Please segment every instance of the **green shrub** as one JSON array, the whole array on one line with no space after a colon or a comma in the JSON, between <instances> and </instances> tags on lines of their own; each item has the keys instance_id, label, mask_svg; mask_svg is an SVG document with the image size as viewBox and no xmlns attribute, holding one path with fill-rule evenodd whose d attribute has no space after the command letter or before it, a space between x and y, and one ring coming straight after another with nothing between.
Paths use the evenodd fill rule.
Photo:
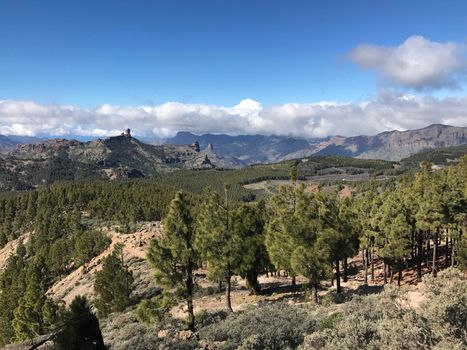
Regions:
<instances>
[{"instance_id":1,"label":"green shrub","mask_svg":"<svg viewBox=\"0 0 467 350\"><path fill-rule=\"evenodd\" d=\"M170 318L170 308L174 305L174 301L168 295L163 293L150 299L145 299L137 306L136 314L138 321L148 324L155 323L160 323Z\"/></svg>"},{"instance_id":2,"label":"green shrub","mask_svg":"<svg viewBox=\"0 0 467 350\"><path fill-rule=\"evenodd\" d=\"M303 307L290 305L283 303L254 307L240 313L230 315L224 320L201 329L199 333L201 339L219 342L223 342L221 349L267 349L271 350L278 349L294 349L302 342L305 334L314 331L317 323L314 315Z\"/></svg>"}]
</instances>

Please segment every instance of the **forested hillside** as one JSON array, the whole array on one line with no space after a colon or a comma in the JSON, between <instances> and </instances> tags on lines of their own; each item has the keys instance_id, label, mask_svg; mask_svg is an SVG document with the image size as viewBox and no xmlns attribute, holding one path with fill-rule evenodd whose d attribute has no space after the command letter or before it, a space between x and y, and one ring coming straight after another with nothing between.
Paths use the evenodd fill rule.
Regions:
<instances>
[{"instance_id":1,"label":"forested hillside","mask_svg":"<svg viewBox=\"0 0 467 350\"><path fill-rule=\"evenodd\" d=\"M466 280L459 271L467 268L467 241L464 233L467 225L467 158L444 170L434 171L427 161L416 174L408 173L388 181L370 181L349 196L342 197L335 191L321 187L314 191L299 183L300 178L314 175L330 168L344 168L348 171L367 169L378 172L393 169L393 163L325 157L298 162L286 162L271 166L255 166L236 171L179 172L174 176L138 181L60 183L34 191L4 195L0 198L0 248L14 243L14 252L0 268L0 345L21 341L39 340L41 335L48 335L58 349L68 348L70 339L86 339L74 331L77 319L90 321L94 330L91 339L110 344L111 348L256 349L310 348L330 349L334 343L350 350L359 344L369 349L418 348L462 348L466 346ZM118 244L102 262L101 271L94 276L94 299L78 298L69 306L45 294L51 286L108 248L110 240L102 231L102 226L117 225L122 235L132 232L137 222L163 220L163 234L152 241L146 255L162 293L152 297L134 296L134 278ZM402 294L391 289L371 297L351 297L384 285L417 284L429 273L432 279L425 278L426 302L417 309L404 307ZM290 184L279 188L276 192L259 196L242 185L265 178L290 179ZM256 300L254 309L239 307L237 280L245 281L245 287ZM201 312L198 306L208 294L223 299L224 309L210 308ZM357 284L356 274L363 276L354 292L341 286L351 279ZM287 282L276 288L263 282L273 276ZM96 307L104 334L103 339L93 312L88 303ZM437 274L449 266L452 272L441 274L442 282L436 282ZM292 300L291 304L280 304L281 293ZM122 335L118 329L126 327L131 334Z\"/></svg>"}]
</instances>

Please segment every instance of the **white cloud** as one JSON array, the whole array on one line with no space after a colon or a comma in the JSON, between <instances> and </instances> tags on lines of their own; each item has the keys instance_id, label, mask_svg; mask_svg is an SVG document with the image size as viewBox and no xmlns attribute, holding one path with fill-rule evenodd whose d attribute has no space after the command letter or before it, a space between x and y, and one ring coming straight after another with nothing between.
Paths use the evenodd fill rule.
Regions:
<instances>
[{"instance_id":1,"label":"white cloud","mask_svg":"<svg viewBox=\"0 0 467 350\"><path fill-rule=\"evenodd\" d=\"M464 47L458 43L450 42L442 43L430 41L421 36L412 36L399 46L395 47L387 47L365 44L359 45L349 53L349 59L365 69L372 70L384 80L394 84L419 90L446 88L458 88L460 80L465 76L466 60Z\"/></svg>"},{"instance_id":2,"label":"white cloud","mask_svg":"<svg viewBox=\"0 0 467 350\"><path fill-rule=\"evenodd\" d=\"M104 105L94 109L85 109L77 106L61 105L46 105L28 101L0 100L0 134L45 135L70 135L107 136L119 134L125 128L130 127L134 135L167 137L173 135L178 131L188 131L196 133L263 134L289 135L309 138L336 135L349 136L363 134L374 134L384 131L396 129L401 130L421 128L433 123L440 123L458 126L467 126L467 97L438 99L431 97L422 97L392 92L382 92L372 100L348 103L322 102L305 104L291 103L270 107L264 107L257 101L246 99L233 107L198 104L187 104L171 102L156 106L124 107Z\"/></svg>"}]
</instances>

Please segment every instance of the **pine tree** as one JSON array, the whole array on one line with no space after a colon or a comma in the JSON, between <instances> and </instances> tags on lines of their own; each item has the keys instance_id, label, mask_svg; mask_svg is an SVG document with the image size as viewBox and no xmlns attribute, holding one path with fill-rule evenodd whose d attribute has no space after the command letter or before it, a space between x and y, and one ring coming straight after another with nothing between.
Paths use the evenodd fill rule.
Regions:
<instances>
[{"instance_id":1,"label":"pine tree","mask_svg":"<svg viewBox=\"0 0 467 350\"><path fill-rule=\"evenodd\" d=\"M26 274L24 257L26 253L21 241L17 250L17 254L12 256L8 259L7 263L0 276L0 346L6 345L6 344L15 339L15 331L13 327L14 313L15 309L18 307L19 301L25 293L26 287Z\"/></svg>"},{"instance_id":2,"label":"pine tree","mask_svg":"<svg viewBox=\"0 0 467 350\"><path fill-rule=\"evenodd\" d=\"M71 303L69 307L63 314L61 324L62 322L61 329L54 339L57 350L102 350L106 349L101 332L98 320L93 313L89 304L86 298L82 296L77 296Z\"/></svg>"},{"instance_id":3,"label":"pine tree","mask_svg":"<svg viewBox=\"0 0 467 350\"><path fill-rule=\"evenodd\" d=\"M459 264L459 268L464 271L467 271L467 238L464 234L464 236L462 236L457 244L457 259Z\"/></svg>"},{"instance_id":4,"label":"pine tree","mask_svg":"<svg viewBox=\"0 0 467 350\"><path fill-rule=\"evenodd\" d=\"M418 198L418 210L415 216L416 218L416 227L426 233L427 239L432 238L433 242L432 259L432 274L436 277L437 268L436 264L438 240L443 222L444 214L443 215L442 196L440 189L440 184L432 173L430 173L426 165L425 166L420 176L420 180Z\"/></svg>"},{"instance_id":5,"label":"pine tree","mask_svg":"<svg viewBox=\"0 0 467 350\"><path fill-rule=\"evenodd\" d=\"M104 259L102 270L97 272L95 276L94 289L96 296L95 305L98 310L99 315L103 317L113 312L120 312L130 305L130 297L133 287L133 277L131 272L123 261L123 246L118 244L114 248L114 249L111 255Z\"/></svg>"},{"instance_id":6,"label":"pine tree","mask_svg":"<svg viewBox=\"0 0 467 350\"><path fill-rule=\"evenodd\" d=\"M217 193L213 193L207 202L201 205L198 217L197 224L198 233L196 237L196 246L202 257L207 262L209 271L215 271L215 275L222 274L226 285L226 306L229 311L233 311L231 301L231 279L234 274L240 254L242 254L240 241L235 238L233 228L232 230L234 216L232 214L232 209L229 197L229 186L225 185L224 199Z\"/></svg>"},{"instance_id":7,"label":"pine tree","mask_svg":"<svg viewBox=\"0 0 467 350\"><path fill-rule=\"evenodd\" d=\"M290 169L290 177L292 182L295 183L297 182L298 176L298 172L297 165L295 164L293 164Z\"/></svg>"},{"instance_id":8,"label":"pine tree","mask_svg":"<svg viewBox=\"0 0 467 350\"><path fill-rule=\"evenodd\" d=\"M164 220L164 233L160 240L152 240L148 255L148 259L156 271L156 281L164 287L168 289L176 288L177 296L185 300L187 304L188 312L188 325L190 330L195 331L195 321L193 305L194 279L193 273L198 265L198 254L194 247L195 233L193 220L187 198L182 192L178 192L170 204L168 213Z\"/></svg>"},{"instance_id":9,"label":"pine tree","mask_svg":"<svg viewBox=\"0 0 467 350\"><path fill-rule=\"evenodd\" d=\"M370 249L372 250L375 239L376 233L373 229L372 222L373 203L376 196L376 191L372 189L361 196L356 204L358 214L358 218L359 222L356 223L357 229L361 230L359 238L360 242L360 246L362 257L362 261L364 272L364 284L367 285L368 283L368 273L369 263Z\"/></svg>"},{"instance_id":10,"label":"pine tree","mask_svg":"<svg viewBox=\"0 0 467 350\"><path fill-rule=\"evenodd\" d=\"M39 335L44 334L47 329L43 317L43 308L46 301L45 293L46 291L46 278L48 273L44 258L38 255L33 262L28 267L26 275L26 292L19 300L18 306L14 309L14 318L12 323L15 333L16 340L22 340L31 339Z\"/></svg>"},{"instance_id":11,"label":"pine tree","mask_svg":"<svg viewBox=\"0 0 467 350\"><path fill-rule=\"evenodd\" d=\"M297 209L297 203L300 197L304 197L304 187L302 186L296 188L289 186L283 186L279 189L279 193L271 198L270 203L270 219L266 226L265 244L271 261L277 270L284 270L288 272L292 275L292 285L295 285L295 274L291 265L291 259L293 251L297 248L297 241L300 234L300 230Z\"/></svg>"},{"instance_id":12,"label":"pine tree","mask_svg":"<svg viewBox=\"0 0 467 350\"><path fill-rule=\"evenodd\" d=\"M400 197L401 193L396 191L387 196L382 207L380 208L381 214L379 226L382 234L378 239L380 240L379 245L379 254L385 262L398 272L398 287L400 285L404 263L411 256L412 246L412 226L409 219L407 210L404 206L403 200Z\"/></svg>"},{"instance_id":13,"label":"pine tree","mask_svg":"<svg viewBox=\"0 0 467 350\"><path fill-rule=\"evenodd\" d=\"M320 194L320 220L322 228L322 234L324 243L327 247L331 261L334 265L336 272L335 276L336 280L336 289L337 293L341 293L341 286L340 282L341 278L340 263L350 257L354 256L358 250L358 229L355 215L351 209L350 200L346 199L341 201L334 195L330 195Z\"/></svg>"},{"instance_id":14,"label":"pine tree","mask_svg":"<svg viewBox=\"0 0 467 350\"><path fill-rule=\"evenodd\" d=\"M318 295L318 291L321 280L329 276L330 272L329 258L327 252L327 247L320 242L320 240L306 246L298 246L292 254L291 260L291 264L294 270L299 274L307 278L308 278L310 287L313 291L313 296L315 304L319 302Z\"/></svg>"},{"instance_id":15,"label":"pine tree","mask_svg":"<svg viewBox=\"0 0 467 350\"><path fill-rule=\"evenodd\" d=\"M264 218L265 204L261 200L258 204L254 205L242 204L235 209L232 214L232 235L239 254L234 254L239 258L234 263L234 269L237 274L246 279L247 285L255 294L259 294L261 288L258 282L258 275L268 266L269 262L266 249L264 245Z\"/></svg>"},{"instance_id":16,"label":"pine tree","mask_svg":"<svg viewBox=\"0 0 467 350\"><path fill-rule=\"evenodd\" d=\"M313 194L305 192L305 186L303 185L297 190L294 217L293 219L295 223L294 230L294 248L291 257L291 267L294 272L308 278L310 287L313 289L314 301L318 303L318 290L321 280L329 276L330 272L329 259L330 261L330 252L326 243L325 245L325 229L322 218L323 212L321 205L320 206L321 193Z\"/></svg>"}]
</instances>

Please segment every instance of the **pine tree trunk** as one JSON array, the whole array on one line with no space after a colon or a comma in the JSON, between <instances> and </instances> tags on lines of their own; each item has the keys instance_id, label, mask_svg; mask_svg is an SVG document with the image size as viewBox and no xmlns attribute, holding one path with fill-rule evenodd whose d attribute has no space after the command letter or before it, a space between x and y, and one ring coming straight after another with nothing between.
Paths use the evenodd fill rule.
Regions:
<instances>
[{"instance_id":1,"label":"pine tree trunk","mask_svg":"<svg viewBox=\"0 0 467 350\"><path fill-rule=\"evenodd\" d=\"M318 294L318 283L314 283L313 288L313 293L314 301L317 305L319 303Z\"/></svg>"},{"instance_id":2,"label":"pine tree trunk","mask_svg":"<svg viewBox=\"0 0 467 350\"><path fill-rule=\"evenodd\" d=\"M399 287L401 286L402 272L402 268L400 265L398 271L397 286ZM401 261L400 264L401 266Z\"/></svg>"},{"instance_id":3,"label":"pine tree trunk","mask_svg":"<svg viewBox=\"0 0 467 350\"><path fill-rule=\"evenodd\" d=\"M340 276L340 268L339 259L336 259L336 291L337 293L341 293Z\"/></svg>"},{"instance_id":4,"label":"pine tree trunk","mask_svg":"<svg viewBox=\"0 0 467 350\"><path fill-rule=\"evenodd\" d=\"M455 259L455 239L451 238L451 266L454 267L456 262Z\"/></svg>"},{"instance_id":5,"label":"pine tree trunk","mask_svg":"<svg viewBox=\"0 0 467 350\"><path fill-rule=\"evenodd\" d=\"M219 280L218 285L218 292L221 293L222 291L223 285L222 280Z\"/></svg>"},{"instance_id":6,"label":"pine tree trunk","mask_svg":"<svg viewBox=\"0 0 467 350\"><path fill-rule=\"evenodd\" d=\"M375 278L375 274L374 270L375 271L374 257L373 244L371 247L371 279L374 284Z\"/></svg>"},{"instance_id":7,"label":"pine tree trunk","mask_svg":"<svg viewBox=\"0 0 467 350\"><path fill-rule=\"evenodd\" d=\"M393 282L393 278L394 272L392 266L389 266L390 281L392 285Z\"/></svg>"},{"instance_id":8,"label":"pine tree trunk","mask_svg":"<svg viewBox=\"0 0 467 350\"><path fill-rule=\"evenodd\" d=\"M431 248L429 236L429 232L428 231L427 235L425 251L424 253L426 261L426 267L429 268L430 264L429 253Z\"/></svg>"},{"instance_id":9,"label":"pine tree trunk","mask_svg":"<svg viewBox=\"0 0 467 350\"><path fill-rule=\"evenodd\" d=\"M448 230L446 231L445 244L445 267L448 268L449 264L449 243L448 234Z\"/></svg>"},{"instance_id":10,"label":"pine tree trunk","mask_svg":"<svg viewBox=\"0 0 467 350\"><path fill-rule=\"evenodd\" d=\"M422 272L423 252L423 236L421 232L419 232L417 239L417 272L417 281L420 282L421 282L422 276Z\"/></svg>"},{"instance_id":11,"label":"pine tree trunk","mask_svg":"<svg viewBox=\"0 0 467 350\"><path fill-rule=\"evenodd\" d=\"M437 249L438 234L438 230L435 232L433 249L432 262L432 274L435 278L437 273L436 268Z\"/></svg>"},{"instance_id":12,"label":"pine tree trunk","mask_svg":"<svg viewBox=\"0 0 467 350\"><path fill-rule=\"evenodd\" d=\"M193 267L191 263L188 266L187 272L186 287L187 296L188 318L188 327L193 333L195 330L195 315L193 307Z\"/></svg>"},{"instance_id":13,"label":"pine tree trunk","mask_svg":"<svg viewBox=\"0 0 467 350\"><path fill-rule=\"evenodd\" d=\"M296 276L294 275L292 275L292 279L291 284L294 288L296 285Z\"/></svg>"},{"instance_id":14,"label":"pine tree trunk","mask_svg":"<svg viewBox=\"0 0 467 350\"><path fill-rule=\"evenodd\" d=\"M254 294L256 295L260 294L261 289L259 284L258 281L258 274L256 270L254 268L253 270L248 272L246 276L247 282L247 287L251 289Z\"/></svg>"},{"instance_id":15,"label":"pine tree trunk","mask_svg":"<svg viewBox=\"0 0 467 350\"><path fill-rule=\"evenodd\" d=\"M226 277L226 306L228 311L233 312L233 310L231 302L231 277L230 272L229 272Z\"/></svg>"},{"instance_id":16,"label":"pine tree trunk","mask_svg":"<svg viewBox=\"0 0 467 350\"><path fill-rule=\"evenodd\" d=\"M365 257L365 248L362 252L364 268L364 284L367 285L368 285L368 263Z\"/></svg>"},{"instance_id":17,"label":"pine tree trunk","mask_svg":"<svg viewBox=\"0 0 467 350\"><path fill-rule=\"evenodd\" d=\"M383 260L383 284L386 285L387 283L387 266L385 262Z\"/></svg>"},{"instance_id":18,"label":"pine tree trunk","mask_svg":"<svg viewBox=\"0 0 467 350\"><path fill-rule=\"evenodd\" d=\"M343 282L347 282L348 280L348 259L346 256L343 261Z\"/></svg>"}]
</instances>

